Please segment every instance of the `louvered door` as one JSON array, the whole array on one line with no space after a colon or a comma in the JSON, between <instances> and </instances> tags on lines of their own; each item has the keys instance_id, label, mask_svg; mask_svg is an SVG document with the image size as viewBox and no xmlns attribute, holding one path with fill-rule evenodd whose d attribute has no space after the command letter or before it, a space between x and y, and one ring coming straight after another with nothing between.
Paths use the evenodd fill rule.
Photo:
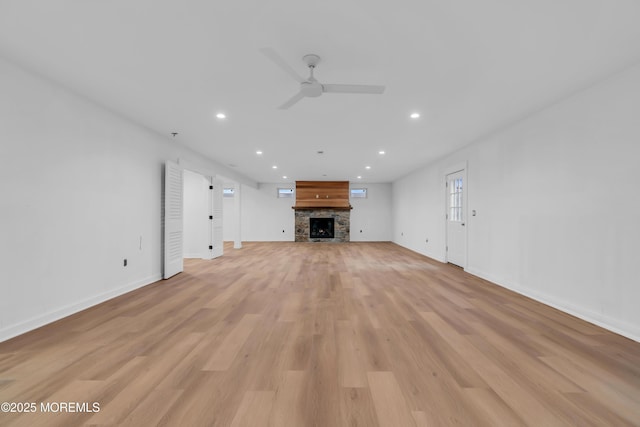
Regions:
<instances>
[{"instance_id":1,"label":"louvered door","mask_svg":"<svg viewBox=\"0 0 640 427\"><path fill-rule=\"evenodd\" d=\"M164 270L163 275L164 279L168 279L174 275L183 271L183 169L176 163L167 160L165 167L164 210Z\"/></svg>"}]
</instances>

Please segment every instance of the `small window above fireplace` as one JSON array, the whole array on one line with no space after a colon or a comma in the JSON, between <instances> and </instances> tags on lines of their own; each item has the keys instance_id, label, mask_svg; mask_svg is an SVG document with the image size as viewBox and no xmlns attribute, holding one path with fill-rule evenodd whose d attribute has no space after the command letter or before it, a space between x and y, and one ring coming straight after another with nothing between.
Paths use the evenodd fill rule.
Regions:
<instances>
[{"instance_id":1,"label":"small window above fireplace","mask_svg":"<svg viewBox=\"0 0 640 427\"><path fill-rule=\"evenodd\" d=\"M278 188L278 198L293 198L294 196L294 192L293 188Z\"/></svg>"},{"instance_id":2,"label":"small window above fireplace","mask_svg":"<svg viewBox=\"0 0 640 427\"><path fill-rule=\"evenodd\" d=\"M352 199L355 198L367 198L367 188L351 188L350 191L350 196Z\"/></svg>"}]
</instances>

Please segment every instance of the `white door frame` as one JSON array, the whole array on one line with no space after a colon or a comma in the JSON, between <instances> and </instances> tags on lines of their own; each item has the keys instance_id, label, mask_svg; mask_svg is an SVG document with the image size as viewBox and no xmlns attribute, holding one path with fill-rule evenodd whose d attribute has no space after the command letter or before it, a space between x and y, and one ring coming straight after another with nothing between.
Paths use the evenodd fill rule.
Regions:
<instances>
[{"instance_id":1,"label":"white door frame","mask_svg":"<svg viewBox=\"0 0 640 427\"><path fill-rule=\"evenodd\" d=\"M236 182L234 186L234 212L235 216L234 235L234 249L242 249L241 230L241 217L242 210L241 206L242 186L239 182Z\"/></svg>"},{"instance_id":2,"label":"white door frame","mask_svg":"<svg viewBox=\"0 0 640 427\"><path fill-rule=\"evenodd\" d=\"M216 258L223 255L224 251L223 238L223 193L224 183L221 179L210 177L210 211L210 231L209 235L210 243L210 258Z\"/></svg>"},{"instance_id":3,"label":"white door frame","mask_svg":"<svg viewBox=\"0 0 640 427\"><path fill-rule=\"evenodd\" d=\"M213 230L217 227L222 228L222 216L221 212L223 179L207 168L200 167L200 165L183 158L178 158L178 164L182 168L201 175L210 182L210 193L208 204L209 214L209 218L214 217L210 222L208 237L209 237L209 247L207 256L202 259L212 259L223 255L223 247L221 237L215 241L218 236ZM218 192L212 190L215 183L219 184ZM220 212L216 212L216 209L220 209Z\"/></svg>"},{"instance_id":4,"label":"white door frame","mask_svg":"<svg viewBox=\"0 0 640 427\"><path fill-rule=\"evenodd\" d=\"M469 187L468 178L468 161L457 163L445 168L442 175L443 179L444 199L445 203L444 208L445 211L443 216L444 220L445 239L444 242L444 255L445 262L448 262L448 251L447 249L449 240L447 219L448 211L448 199L447 176L454 173L462 172L463 178L462 210L465 224L464 231L464 252L462 265L461 267L466 270L468 259L468 208L468 191Z\"/></svg>"}]
</instances>

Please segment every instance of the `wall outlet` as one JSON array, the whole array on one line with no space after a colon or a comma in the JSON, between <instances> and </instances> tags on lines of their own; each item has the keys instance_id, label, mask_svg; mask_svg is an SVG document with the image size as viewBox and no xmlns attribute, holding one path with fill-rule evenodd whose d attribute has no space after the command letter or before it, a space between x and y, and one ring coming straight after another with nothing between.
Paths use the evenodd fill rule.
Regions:
<instances>
[{"instance_id":1,"label":"wall outlet","mask_svg":"<svg viewBox=\"0 0 640 427\"><path fill-rule=\"evenodd\" d=\"M127 259L124 259L123 262L123 266L126 267L128 262L127 263Z\"/></svg>"}]
</instances>

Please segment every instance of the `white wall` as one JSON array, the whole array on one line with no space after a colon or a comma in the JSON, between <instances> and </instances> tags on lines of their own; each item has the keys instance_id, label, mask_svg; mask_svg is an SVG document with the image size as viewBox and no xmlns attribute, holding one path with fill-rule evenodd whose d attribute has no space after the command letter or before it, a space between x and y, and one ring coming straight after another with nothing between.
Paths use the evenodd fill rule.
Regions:
<instances>
[{"instance_id":1,"label":"white wall","mask_svg":"<svg viewBox=\"0 0 640 427\"><path fill-rule=\"evenodd\" d=\"M19 334L125 292L161 278L161 197L163 165L166 160L185 159L217 173L233 175L231 171L185 148L174 141L145 129L59 87L0 59L0 158L4 161L0 171L0 237L0 341ZM123 267L123 258L128 259L128 267Z\"/></svg>"},{"instance_id":2,"label":"white wall","mask_svg":"<svg viewBox=\"0 0 640 427\"><path fill-rule=\"evenodd\" d=\"M444 179L439 176L438 168L433 167L419 170L404 179L394 182L392 188L392 195L393 241L401 245L440 261L444 261L445 234L444 229L444 194L442 189L444 185Z\"/></svg>"},{"instance_id":3,"label":"white wall","mask_svg":"<svg viewBox=\"0 0 640 427\"><path fill-rule=\"evenodd\" d=\"M283 184L267 184L261 183L258 189L242 187L242 241L295 241L294 223L295 217L292 207L295 203L295 199L277 198L277 188L295 188L295 183ZM351 241L388 241L392 240L391 217L391 184L353 184L359 188L364 187L368 188L368 197L364 199L352 199L351 224ZM233 240L234 209L232 197L224 200L224 240Z\"/></svg>"},{"instance_id":4,"label":"white wall","mask_svg":"<svg viewBox=\"0 0 640 427\"><path fill-rule=\"evenodd\" d=\"M360 241L392 241L392 235L391 204L392 203L391 190L391 184L362 184L359 183L350 185L354 188L367 188L367 198L357 198L349 199L352 207L350 218L350 240L355 242Z\"/></svg>"},{"instance_id":5,"label":"white wall","mask_svg":"<svg viewBox=\"0 0 640 427\"><path fill-rule=\"evenodd\" d=\"M477 210L477 216L468 218L468 271L640 341L640 288L637 277L637 267L640 256L640 194L637 168L640 157L640 66L635 66L609 80L573 96L439 161L393 183L393 240L403 246L440 260L444 259L444 175L446 168L464 161L468 162L468 208Z\"/></svg>"},{"instance_id":6,"label":"white wall","mask_svg":"<svg viewBox=\"0 0 640 427\"><path fill-rule=\"evenodd\" d=\"M184 170L184 177L183 184L184 192L183 196L184 206L184 227L183 231L184 241L183 249L185 258L205 258L209 255L210 227L210 221L207 219L210 214L210 199L209 180L202 175L188 170Z\"/></svg>"},{"instance_id":7,"label":"white wall","mask_svg":"<svg viewBox=\"0 0 640 427\"><path fill-rule=\"evenodd\" d=\"M241 221L241 233L243 241L295 241L294 224L294 211L292 207L295 203L295 198L277 198L277 187L295 188L295 184L268 184L260 183L257 189L243 186L241 193L242 210Z\"/></svg>"}]
</instances>

